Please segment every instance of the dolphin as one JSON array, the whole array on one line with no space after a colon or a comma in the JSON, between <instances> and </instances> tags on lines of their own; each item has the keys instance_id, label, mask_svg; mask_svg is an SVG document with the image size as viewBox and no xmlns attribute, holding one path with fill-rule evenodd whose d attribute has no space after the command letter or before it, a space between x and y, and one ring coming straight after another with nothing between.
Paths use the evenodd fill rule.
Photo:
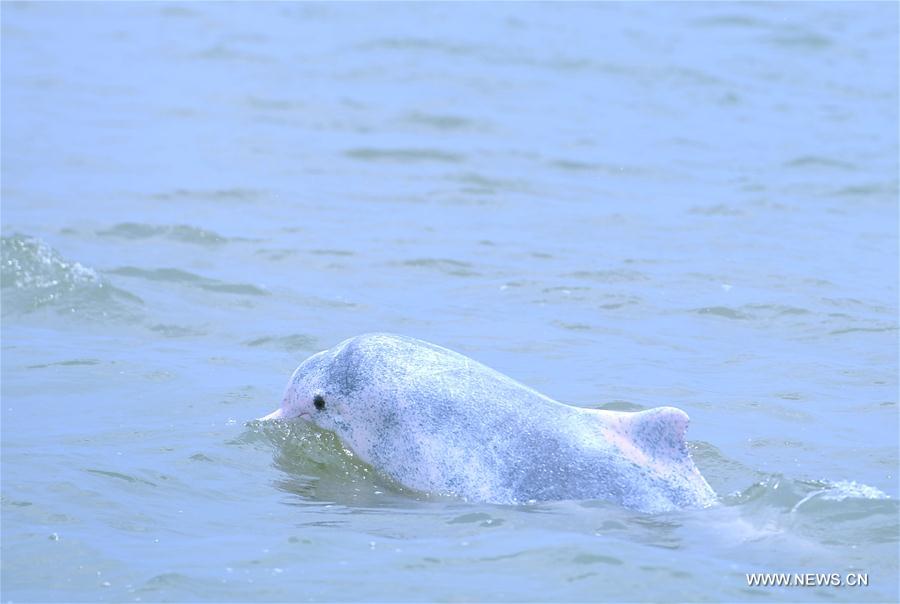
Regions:
<instances>
[{"instance_id":1,"label":"dolphin","mask_svg":"<svg viewBox=\"0 0 900 604\"><path fill-rule=\"evenodd\" d=\"M260 420L285 420L301 418L336 434L356 456L402 485L418 491L460 497L473 501L505 504L557 500L608 500L635 510L654 513L688 507L706 507L716 503L716 495L692 461L684 439L689 420L686 413L674 407L661 407L639 412L621 412L581 408L560 403L464 355L418 339L385 333L373 333L350 338L303 361L292 375L279 408Z\"/></svg>"}]
</instances>

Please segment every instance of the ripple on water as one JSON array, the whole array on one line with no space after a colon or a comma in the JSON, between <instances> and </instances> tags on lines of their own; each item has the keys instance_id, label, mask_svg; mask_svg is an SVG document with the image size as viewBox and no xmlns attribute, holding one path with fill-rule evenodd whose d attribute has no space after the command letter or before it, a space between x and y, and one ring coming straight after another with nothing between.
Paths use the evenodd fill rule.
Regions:
<instances>
[{"instance_id":1,"label":"ripple on water","mask_svg":"<svg viewBox=\"0 0 900 604\"><path fill-rule=\"evenodd\" d=\"M401 262L402 266L418 268L425 268L435 270L448 275L464 277L479 276L480 274L473 267L471 263L445 258L418 258L408 260Z\"/></svg>"},{"instance_id":2,"label":"ripple on water","mask_svg":"<svg viewBox=\"0 0 900 604\"><path fill-rule=\"evenodd\" d=\"M482 527L496 527L503 524L504 520L501 518L494 517L489 514L477 512L473 513L463 514L455 517L447 521L447 524L465 524L476 523Z\"/></svg>"},{"instance_id":3,"label":"ripple on water","mask_svg":"<svg viewBox=\"0 0 900 604\"><path fill-rule=\"evenodd\" d=\"M210 247L220 246L230 241L244 240L239 238L230 239L212 231L188 225L154 225L131 222L117 224L107 229L97 231L97 235L104 237L120 238L130 240L140 240L154 238L162 238L174 241Z\"/></svg>"},{"instance_id":4,"label":"ripple on water","mask_svg":"<svg viewBox=\"0 0 900 604\"><path fill-rule=\"evenodd\" d=\"M600 283L615 283L632 282L648 280L648 276L641 272L632 270L611 269L609 270L584 270L576 271L562 276Z\"/></svg>"},{"instance_id":5,"label":"ripple on water","mask_svg":"<svg viewBox=\"0 0 900 604\"><path fill-rule=\"evenodd\" d=\"M829 335L835 336L844 334L855 333L877 333L897 331L898 327L895 325L886 325L888 326L872 327L856 327L846 328L830 331Z\"/></svg>"},{"instance_id":6,"label":"ripple on water","mask_svg":"<svg viewBox=\"0 0 900 604\"><path fill-rule=\"evenodd\" d=\"M688 211L689 214L710 216L740 216L745 215L743 211L733 205L721 204L713 204L715 205L701 206L697 206L691 207Z\"/></svg>"},{"instance_id":7,"label":"ripple on water","mask_svg":"<svg viewBox=\"0 0 900 604\"><path fill-rule=\"evenodd\" d=\"M337 249L312 249L308 251L310 254L320 256L327 256L348 257L356 255L353 251Z\"/></svg>"},{"instance_id":8,"label":"ripple on water","mask_svg":"<svg viewBox=\"0 0 900 604\"><path fill-rule=\"evenodd\" d=\"M571 172L579 172L594 173L609 176L646 176L649 172L648 170L639 168L632 165L614 164L587 161L572 159L557 159L547 162L552 167L561 170Z\"/></svg>"},{"instance_id":9,"label":"ripple on water","mask_svg":"<svg viewBox=\"0 0 900 604\"><path fill-rule=\"evenodd\" d=\"M838 169L848 171L853 171L857 169L856 165L848 162L830 157L815 155L803 155L790 160L783 164L785 167L795 169L810 169L829 170Z\"/></svg>"},{"instance_id":10,"label":"ripple on water","mask_svg":"<svg viewBox=\"0 0 900 604\"><path fill-rule=\"evenodd\" d=\"M175 283L210 291L221 293L260 296L266 296L270 293L262 288L254 285L239 283L231 283L209 278L176 268L167 268L147 269L130 266L126 266L110 270L109 273L128 277L133 277L151 281Z\"/></svg>"},{"instance_id":11,"label":"ripple on water","mask_svg":"<svg viewBox=\"0 0 900 604\"><path fill-rule=\"evenodd\" d=\"M425 126L436 129L448 131L453 130L471 130L478 129L483 131L483 125L480 125L474 121L461 116L432 114L417 112L411 112L404 117L404 121L413 124Z\"/></svg>"},{"instance_id":12,"label":"ripple on water","mask_svg":"<svg viewBox=\"0 0 900 604\"><path fill-rule=\"evenodd\" d=\"M271 248L267 247L265 248L261 248L255 251L254 255L265 258L267 260L275 262L296 256L299 252L295 249L289 248Z\"/></svg>"},{"instance_id":13,"label":"ripple on water","mask_svg":"<svg viewBox=\"0 0 900 604\"><path fill-rule=\"evenodd\" d=\"M88 468L85 471L93 474L131 483L138 483L155 487L158 485L151 481L135 476L119 472Z\"/></svg>"},{"instance_id":14,"label":"ripple on water","mask_svg":"<svg viewBox=\"0 0 900 604\"><path fill-rule=\"evenodd\" d=\"M313 336L305 334L291 334L284 336L268 336L260 337L244 342L244 345L250 347L264 347L287 351L317 351L320 347L317 339Z\"/></svg>"},{"instance_id":15,"label":"ripple on water","mask_svg":"<svg viewBox=\"0 0 900 604\"><path fill-rule=\"evenodd\" d=\"M524 180L505 179L486 176L482 174L474 172L463 172L445 176L446 180L461 184L463 187L462 191L475 192L485 194L494 194L501 191L508 192L530 192L532 187Z\"/></svg>"},{"instance_id":16,"label":"ripple on water","mask_svg":"<svg viewBox=\"0 0 900 604\"><path fill-rule=\"evenodd\" d=\"M571 561L576 564L584 564L588 565L593 564L604 564L616 566L622 565L623 561L612 556L592 554L578 554Z\"/></svg>"},{"instance_id":17,"label":"ripple on water","mask_svg":"<svg viewBox=\"0 0 900 604\"><path fill-rule=\"evenodd\" d=\"M183 326L172 324L157 324L149 327L150 330L168 338L177 338L194 337L206 335L206 331L193 326Z\"/></svg>"},{"instance_id":18,"label":"ripple on water","mask_svg":"<svg viewBox=\"0 0 900 604\"><path fill-rule=\"evenodd\" d=\"M233 188L211 189L184 189L180 188L169 191L160 192L150 195L151 199L166 201L200 201L223 202L253 202L261 200L265 197L265 193L259 190L237 187Z\"/></svg>"},{"instance_id":19,"label":"ripple on water","mask_svg":"<svg viewBox=\"0 0 900 604\"><path fill-rule=\"evenodd\" d=\"M358 45L359 49L365 51L378 50L401 51L429 51L454 55L468 55L475 54L479 51L479 47L469 45L452 43L436 39L410 36L398 36L371 40Z\"/></svg>"},{"instance_id":20,"label":"ripple on water","mask_svg":"<svg viewBox=\"0 0 900 604\"><path fill-rule=\"evenodd\" d=\"M698 315L743 322L755 327L768 328L792 328L805 337L850 337L854 334L887 334L898 331L895 323L887 323L878 317L865 315L882 309L872 309L861 306L854 308L852 314L827 312L783 304L763 304L755 303L736 306L710 306L691 309L687 311ZM818 301L831 305L830 301L825 298Z\"/></svg>"},{"instance_id":21,"label":"ripple on water","mask_svg":"<svg viewBox=\"0 0 900 604\"><path fill-rule=\"evenodd\" d=\"M300 111L306 108L306 104L299 99L287 98L264 97L250 95L245 101L247 106L253 109L265 111L288 112L293 112Z\"/></svg>"},{"instance_id":22,"label":"ripple on water","mask_svg":"<svg viewBox=\"0 0 900 604\"><path fill-rule=\"evenodd\" d=\"M870 198L874 197L888 200L895 201L898 194L898 185L897 181L889 181L887 182L876 182L862 183L841 187L834 190L831 195L837 197L864 198Z\"/></svg>"},{"instance_id":23,"label":"ripple on water","mask_svg":"<svg viewBox=\"0 0 900 604\"><path fill-rule=\"evenodd\" d=\"M346 150L344 154L349 158L362 161L375 162L383 161L405 163L429 162L460 163L466 159L463 155L436 149L422 148L354 148Z\"/></svg>"},{"instance_id":24,"label":"ripple on water","mask_svg":"<svg viewBox=\"0 0 900 604\"><path fill-rule=\"evenodd\" d=\"M168 572L153 576L141 585L129 590L132 594L140 594L137 600L146 599L154 601L213 600L217 601L250 600L252 592L248 592L253 586L240 585L237 580L232 580L194 576L176 572ZM222 569L226 574L232 569Z\"/></svg>"},{"instance_id":25,"label":"ripple on water","mask_svg":"<svg viewBox=\"0 0 900 604\"><path fill-rule=\"evenodd\" d=\"M701 307L691 311L701 315L711 315L734 320L770 320L793 316L797 317L811 314L810 310L804 308L775 304L747 304L736 307L720 306Z\"/></svg>"},{"instance_id":26,"label":"ripple on water","mask_svg":"<svg viewBox=\"0 0 900 604\"><path fill-rule=\"evenodd\" d=\"M691 311L701 315L710 315L735 320L747 320L753 318L752 316L740 310L728 307L720 306L719 306L697 308Z\"/></svg>"},{"instance_id":27,"label":"ripple on water","mask_svg":"<svg viewBox=\"0 0 900 604\"><path fill-rule=\"evenodd\" d=\"M42 369L57 366L84 366L99 365L102 361L95 359L74 359L70 360L60 361L26 366L27 369Z\"/></svg>"},{"instance_id":28,"label":"ripple on water","mask_svg":"<svg viewBox=\"0 0 900 604\"><path fill-rule=\"evenodd\" d=\"M792 48L799 50L804 50L815 51L827 49L833 45L832 39L826 36L809 31L802 30L798 28L790 28L771 36L766 39L767 42L776 46Z\"/></svg>"},{"instance_id":29,"label":"ripple on water","mask_svg":"<svg viewBox=\"0 0 900 604\"><path fill-rule=\"evenodd\" d=\"M768 29L772 27L772 24L758 18L745 15L735 14L724 14L715 16L699 18L692 21L691 24L698 27L709 28L748 29Z\"/></svg>"}]
</instances>

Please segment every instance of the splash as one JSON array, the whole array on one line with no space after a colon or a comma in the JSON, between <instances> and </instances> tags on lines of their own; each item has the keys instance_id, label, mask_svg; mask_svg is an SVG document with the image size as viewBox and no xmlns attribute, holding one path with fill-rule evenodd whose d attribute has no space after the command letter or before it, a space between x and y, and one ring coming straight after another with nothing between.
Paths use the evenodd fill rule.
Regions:
<instances>
[{"instance_id":1,"label":"splash","mask_svg":"<svg viewBox=\"0 0 900 604\"><path fill-rule=\"evenodd\" d=\"M833 501L838 502L850 499L879 500L890 499L890 496L875 487L851 481L839 481L837 482L828 484L823 488L814 491L808 494L795 504L791 510L792 513L797 511L800 507L807 503L816 499L824 501Z\"/></svg>"},{"instance_id":2,"label":"splash","mask_svg":"<svg viewBox=\"0 0 900 604\"><path fill-rule=\"evenodd\" d=\"M139 298L123 290L113 287L93 269L78 262L67 260L54 249L39 239L19 234L10 236L0 238L0 261L3 298L3 314L23 314L45 308L52 308L62 313L80 313L107 317L113 311L121 311L121 301L141 302Z\"/></svg>"}]
</instances>

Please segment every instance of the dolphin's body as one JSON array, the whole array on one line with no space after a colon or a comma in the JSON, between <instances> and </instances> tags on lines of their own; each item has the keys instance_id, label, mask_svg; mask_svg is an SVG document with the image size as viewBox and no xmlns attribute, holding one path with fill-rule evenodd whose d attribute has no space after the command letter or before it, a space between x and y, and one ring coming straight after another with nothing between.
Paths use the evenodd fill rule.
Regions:
<instances>
[{"instance_id":1,"label":"dolphin's body","mask_svg":"<svg viewBox=\"0 0 900 604\"><path fill-rule=\"evenodd\" d=\"M465 356L429 343L404 336L376 333L354 337L307 359L295 370L279 409L262 419L303 418L337 434L358 457L401 484L416 490L459 496L476 501L503 503L572 499L601 499L617 502L630 508L650 512L713 504L717 498L690 458L684 439L689 417L681 410L667 406L636 413L593 410L561 404Z\"/></svg>"}]
</instances>

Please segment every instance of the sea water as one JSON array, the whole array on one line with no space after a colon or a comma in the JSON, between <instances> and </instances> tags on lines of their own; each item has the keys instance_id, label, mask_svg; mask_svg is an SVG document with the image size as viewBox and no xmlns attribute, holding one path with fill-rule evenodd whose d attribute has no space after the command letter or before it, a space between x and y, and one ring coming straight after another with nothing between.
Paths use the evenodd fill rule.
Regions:
<instances>
[{"instance_id":1,"label":"sea water","mask_svg":"<svg viewBox=\"0 0 900 604\"><path fill-rule=\"evenodd\" d=\"M4 3L2 15L2 592L3 601L498 601L896 601L898 597L898 11L896 3L438 4ZM721 499L714 508L647 516L596 500L499 507L409 491L361 463L332 436L303 424L266 426L251 421L277 407L291 370L308 355L367 330L403 333L455 349L555 398L575 405L630 411L672 404L690 413L690 451ZM748 572L865 574L869 586L750 586Z\"/></svg>"}]
</instances>

